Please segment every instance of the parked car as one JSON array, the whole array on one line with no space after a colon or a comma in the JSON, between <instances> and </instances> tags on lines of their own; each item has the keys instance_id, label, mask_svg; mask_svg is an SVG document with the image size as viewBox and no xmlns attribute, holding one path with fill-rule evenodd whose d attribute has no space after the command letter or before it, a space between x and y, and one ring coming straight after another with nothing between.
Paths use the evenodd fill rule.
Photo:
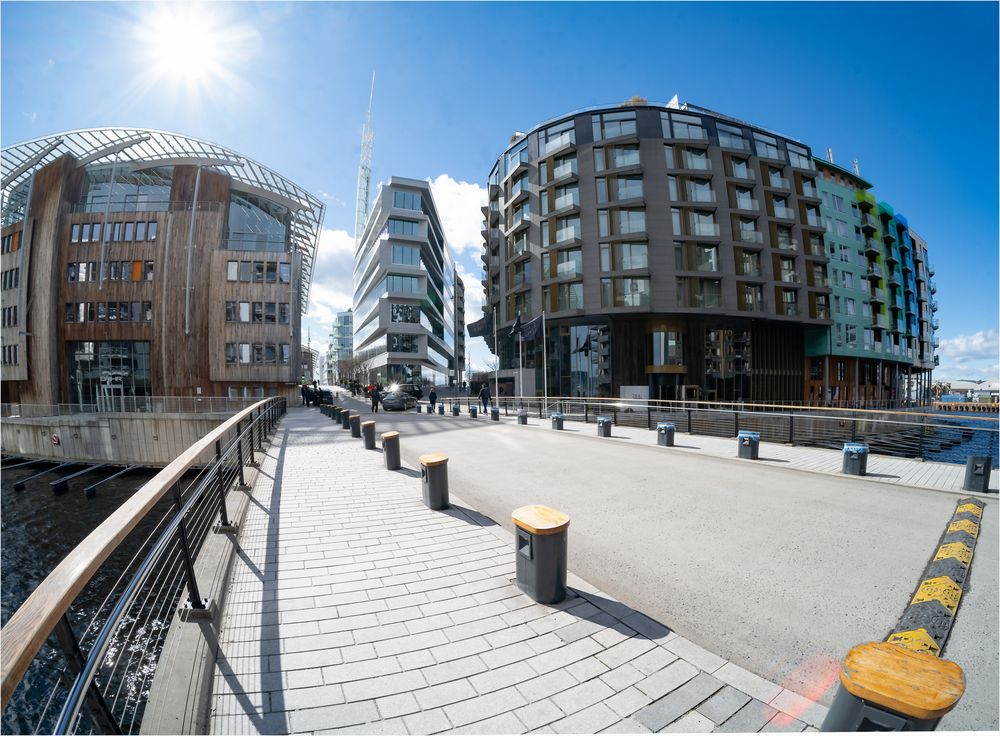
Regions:
<instances>
[{"instance_id":1,"label":"parked car","mask_svg":"<svg viewBox=\"0 0 1000 736\"><path fill-rule=\"evenodd\" d=\"M417 402L416 398L408 394L401 391L392 391L385 393L381 400L382 408L387 411L394 410L404 411L413 408Z\"/></svg>"},{"instance_id":2,"label":"parked car","mask_svg":"<svg viewBox=\"0 0 1000 736\"><path fill-rule=\"evenodd\" d=\"M323 386L321 385L315 394L314 401L314 405L325 404L333 404L333 392L331 386Z\"/></svg>"},{"instance_id":3,"label":"parked car","mask_svg":"<svg viewBox=\"0 0 1000 736\"><path fill-rule=\"evenodd\" d=\"M411 383L405 383L403 384L395 384L392 390L407 394L417 399L423 398L423 391L420 385Z\"/></svg>"}]
</instances>

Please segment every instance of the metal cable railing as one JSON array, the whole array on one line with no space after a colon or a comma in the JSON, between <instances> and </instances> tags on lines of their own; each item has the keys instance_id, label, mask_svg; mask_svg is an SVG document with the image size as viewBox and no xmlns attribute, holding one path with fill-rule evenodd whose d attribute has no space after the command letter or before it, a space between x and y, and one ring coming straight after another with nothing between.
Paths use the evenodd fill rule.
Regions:
<instances>
[{"instance_id":1,"label":"metal cable railing","mask_svg":"<svg viewBox=\"0 0 1000 736\"><path fill-rule=\"evenodd\" d=\"M223 423L152 478L65 558L9 620L2 633L2 694L5 707L29 665L38 657L53 658L60 650L67 661L38 716L36 733L138 733L161 651L185 587L189 593L188 609L204 608L193 564L217 521L224 528L230 523L225 499L230 488L245 484L244 467L260 450L288 406L282 397L260 401ZM121 570L104 599L85 610L74 606L96 573L110 569ZM196 471L197 458L215 445L215 461ZM55 634L55 646L43 647L50 633Z\"/></svg>"}]
</instances>

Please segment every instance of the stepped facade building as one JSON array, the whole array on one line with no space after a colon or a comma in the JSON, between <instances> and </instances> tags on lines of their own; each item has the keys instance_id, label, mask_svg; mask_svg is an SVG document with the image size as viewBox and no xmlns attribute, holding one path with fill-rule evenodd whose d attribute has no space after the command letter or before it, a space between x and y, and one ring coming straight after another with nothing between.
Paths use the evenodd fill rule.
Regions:
<instances>
[{"instance_id":1,"label":"stepped facade building","mask_svg":"<svg viewBox=\"0 0 1000 736\"><path fill-rule=\"evenodd\" d=\"M925 246L887 205L874 205L869 184L853 174L814 158L808 145L769 130L692 105L657 106L641 103L576 112L515 135L488 175L488 204L483 209L485 312L475 334L489 333L495 316L499 339L488 338L500 359L508 393L541 394L543 349L540 340L524 349L524 387L516 386L519 346L506 328L545 313L549 394L566 396L636 396L663 399L883 405L899 405L919 386L930 387L929 372L934 363L930 287L920 290L918 252L926 259ZM887 279L890 257L895 279L875 286L868 267L884 266ZM842 245L851 247L841 268ZM877 239L878 255L867 246Z\"/></svg>"}]
</instances>

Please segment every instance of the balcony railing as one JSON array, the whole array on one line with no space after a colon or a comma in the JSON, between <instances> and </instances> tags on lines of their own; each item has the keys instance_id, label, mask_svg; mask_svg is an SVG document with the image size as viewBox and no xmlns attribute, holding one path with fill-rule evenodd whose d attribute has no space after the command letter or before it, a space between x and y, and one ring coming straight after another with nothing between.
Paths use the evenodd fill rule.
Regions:
<instances>
[{"instance_id":1,"label":"balcony railing","mask_svg":"<svg viewBox=\"0 0 1000 736\"><path fill-rule=\"evenodd\" d=\"M737 234L737 239L741 242L763 244L763 233L758 231L740 230Z\"/></svg>"},{"instance_id":2,"label":"balcony railing","mask_svg":"<svg viewBox=\"0 0 1000 736\"><path fill-rule=\"evenodd\" d=\"M712 223L695 223L693 221L690 225L691 234L701 237L718 237L720 233L719 225Z\"/></svg>"},{"instance_id":3,"label":"balcony railing","mask_svg":"<svg viewBox=\"0 0 1000 736\"><path fill-rule=\"evenodd\" d=\"M803 184L802 189L802 195L806 197L815 198L819 198L818 189L814 185L808 184Z\"/></svg>"},{"instance_id":4,"label":"balcony railing","mask_svg":"<svg viewBox=\"0 0 1000 736\"><path fill-rule=\"evenodd\" d=\"M866 278L874 280L881 280L883 277L883 270L880 264L871 264L868 268L866 274Z\"/></svg>"},{"instance_id":5,"label":"balcony railing","mask_svg":"<svg viewBox=\"0 0 1000 736\"><path fill-rule=\"evenodd\" d=\"M885 303L885 293L883 289L879 288L871 289L870 296L872 302Z\"/></svg>"},{"instance_id":6,"label":"balcony railing","mask_svg":"<svg viewBox=\"0 0 1000 736\"><path fill-rule=\"evenodd\" d=\"M759 211L759 204L756 199L748 197L736 197L735 209L754 211Z\"/></svg>"},{"instance_id":7,"label":"balcony railing","mask_svg":"<svg viewBox=\"0 0 1000 736\"><path fill-rule=\"evenodd\" d=\"M794 211L790 208L782 206L776 205L774 207L774 217L788 219L795 219Z\"/></svg>"},{"instance_id":8,"label":"balcony railing","mask_svg":"<svg viewBox=\"0 0 1000 736\"><path fill-rule=\"evenodd\" d=\"M829 307L821 305L817 305L815 308L815 313L814 318L819 319L826 320L830 318L829 311Z\"/></svg>"},{"instance_id":9,"label":"balcony railing","mask_svg":"<svg viewBox=\"0 0 1000 736\"><path fill-rule=\"evenodd\" d=\"M799 242L795 239L779 239L777 245L778 249L783 250L797 251L799 248Z\"/></svg>"},{"instance_id":10,"label":"balcony railing","mask_svg":"<svg viewBox=\"0 0 1000 736\"><path fill-rule=\"evenodd\" d=\"M710 190L699 190L692 187L687 187L687 197L688 201L697 202L716 202L716 195L714 191Z\"/></svg>"},{"instance_id":11,"label":"balcony railing","mask_svg":"<svg viewBox=\"0 0 1000 736\"><path fill-rule=\"evenodd\" d=\"M800 279L798 273L794 271L781 271L781 281L784 282L794 283L798 283Z\"/></svg>"},{"instance_id":12,"label":"balcony railing","mask_svg":"<svg viewBox=\"0 0 1000 736\"><path fill-rule=\"evenodd\" d=\"M772 188L787 189L791 189L790 181L786 178L777 176L770 176L767 181L767 185Z\"/></svg>"},{"instance_id":13,"label":"balcony railing","mask_svg":"<svg viewBox=\"0 0 1000 736\"><path fill-rule=\"evenodd\" d=\"M806 212L806 223L811 226L817 227L821 226L821 220L820 216L810 212Z\"/></svg>"},{"instance_id":14,"label":"balcony railing","mask_svg":"<svg viewBox=\"0 0 1000 736\"><path fill-rule=\"evenodd\" d=\"M710 159L687 156L684 157L685 166L687 169L704 171L712 169L712 167Z\"/></svg>"}]
</instances>

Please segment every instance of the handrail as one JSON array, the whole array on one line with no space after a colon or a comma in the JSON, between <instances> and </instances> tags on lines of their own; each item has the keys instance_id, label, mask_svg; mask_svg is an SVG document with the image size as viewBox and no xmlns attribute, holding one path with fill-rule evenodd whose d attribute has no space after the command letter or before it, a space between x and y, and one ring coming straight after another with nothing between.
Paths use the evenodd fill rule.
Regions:
<instances>
[{"instance_id":1,"label":"handrail","mask_svg":"<svg viewBox=\"0 0 1000 736\"><path fill-rule=\"evenodd\" d=\"M258 409L262 410L271 399L263 399L225 421L187 449L140 488L66 556L39 585L11 617L0 632L0 709L4 708L39 650L69 607L104 562L150 510L198 460L201 454L223 438L225 434Z\"/></svg>"}]
</instances>

